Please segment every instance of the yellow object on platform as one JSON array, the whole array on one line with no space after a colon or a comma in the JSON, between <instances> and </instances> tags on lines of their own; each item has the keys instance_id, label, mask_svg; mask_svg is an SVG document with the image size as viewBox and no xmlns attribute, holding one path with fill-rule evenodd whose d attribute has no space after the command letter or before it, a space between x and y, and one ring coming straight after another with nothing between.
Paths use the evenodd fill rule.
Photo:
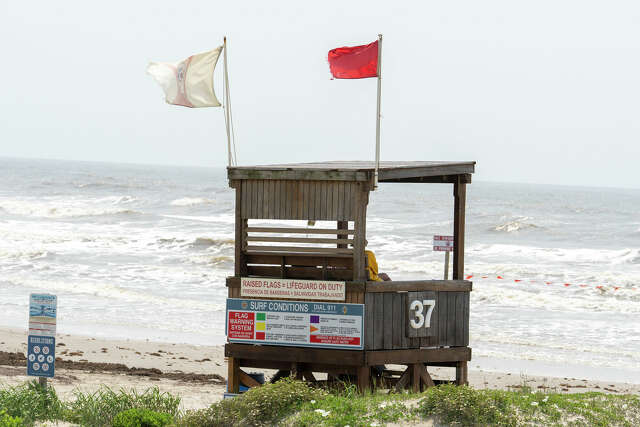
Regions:
<instances>
[{"instance_id":1,"label":"yellow object on platform","mask_svg":"<svg viewBox=\"0 0 640 427\"><path fill-rule=\"evenodd\" d=\"M378 266L375 255L372 251L366 250L365 254L367 257L367 269L369 277L369 280L376 281L383 281L378 275Z\"/></svg>"}]
</instances>

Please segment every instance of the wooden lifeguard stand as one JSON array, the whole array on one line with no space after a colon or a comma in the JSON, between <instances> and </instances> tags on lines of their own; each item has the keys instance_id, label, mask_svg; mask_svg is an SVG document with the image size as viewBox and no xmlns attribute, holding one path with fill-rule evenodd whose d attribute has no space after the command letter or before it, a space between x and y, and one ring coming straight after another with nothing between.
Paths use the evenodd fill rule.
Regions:
<instances>
[{"instance_id":1,"label":"wooden lifeguard stand","mask_svg":"<svg viewBox=\"0 0 640 427\"><path fill-rule=\"evenodd\" d=\"M235 274L226 281L228 289L227 322L230 316L244 316L247 332L233 333L236 339L228 338L224 353L228 358L228 391L237 393L241 382L249 386L259 385L240 368L246 367L286 371L298 378L315 381L314 372L327 373L329 379L344 375L355 376L361 391L371 386L375 367L386 364L407 366L393 382L398 389L409 386L416 391L434 384L427 370L428 365L456 367L455 383L467 384L467 362L472 359L469 344L469 299L472 283L464 280L464 251L466 184L470 183L476 162L440 162L411 161L407 162L380 162L379 183L436 183L453 185L454 209L454 229L453 280L429 280L377 282L368 280L365 249L367 208L370 192L373 188L374 162L333 162L241 167L227 167L230 186L235 189ZM325 346L303 342L275 345L268 339L276 327L264 329L264 313L249 313L255 301L290 301L293 308L316 302L315 308L341 310L345 314L362 311L361 334L351 338L353 346L344 349L339 340ZM306 283L304 279L319 281L341 281L345 292L338 302L334 299L255 297L245 285L263 281L282 286L277 279L285 283ZM317 228L308 225L308 221L335 221L336 227ZM288 220L286 224L268 221L269 226L251 226L248 220ZM231 314L231 302L239 310ZM291 220L300 221L299 226L292 225ZM289 317L294 323L302 317Z\"/></svg>"}]
</instances>

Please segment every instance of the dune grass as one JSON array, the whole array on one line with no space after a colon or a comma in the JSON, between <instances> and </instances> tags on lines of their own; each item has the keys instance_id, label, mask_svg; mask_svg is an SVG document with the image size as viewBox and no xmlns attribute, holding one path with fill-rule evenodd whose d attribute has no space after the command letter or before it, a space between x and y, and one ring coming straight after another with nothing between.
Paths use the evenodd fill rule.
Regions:
<instances>
[{"instance_id":1,"label":"dune grass","mask_svg":"<svg viewBox=\"0 0 640 427\"><path fill-rule=\"evenodd\" d=\"M272 426L380 426L390 422L399 423L424 420L430 418L444 424L467 426L478 425L512 426L531 425L626 426L640 426L640 397L635 395L617 395L592 392L576 394L533 391L525 385L516 391L477 390L464 386L443 385L431 388L423 393L389 393L382 391L359 394L354 386L348 385L339 390L328 391L310 387L307 383L286 379L254 389L235 398L220 401L203 410L179 411L180 397L163 393L156 387L140 392L133 390L114 390L104 387L92 393L76 392L73 400L62 402L51 387L44 389L34 381L13 387L0 388L0 427L28 426L38 422L59 420L87 426L131 425L142 426Z\"/></svg>"}]
</instances>

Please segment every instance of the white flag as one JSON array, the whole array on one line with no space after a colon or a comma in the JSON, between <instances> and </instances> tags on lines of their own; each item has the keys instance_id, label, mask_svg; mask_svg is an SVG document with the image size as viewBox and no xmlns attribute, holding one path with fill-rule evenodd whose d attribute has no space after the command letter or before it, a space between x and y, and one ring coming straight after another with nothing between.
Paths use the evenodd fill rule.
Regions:
<instances>
[{"instance_id":1,"label":"white flag","mask_svg":"<svg viewBox=\"0 0 640 427\"><path fill-rule=\"evenodd\" d=\"M213 73L223 47L222 45L214 50L194 55L182 61L174 63L150 62L146 71L157 81L164 91L166 103L191 107L216 107L221 105L214 92L213 83Z\"/></svg>"}]
</instances>

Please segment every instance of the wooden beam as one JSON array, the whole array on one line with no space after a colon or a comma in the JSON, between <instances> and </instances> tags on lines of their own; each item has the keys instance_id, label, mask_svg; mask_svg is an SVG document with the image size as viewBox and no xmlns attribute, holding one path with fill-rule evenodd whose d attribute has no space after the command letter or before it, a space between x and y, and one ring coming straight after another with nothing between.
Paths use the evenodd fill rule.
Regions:
<instances>
[{"instance_id":1,"label":"wooden beam","mask_svg":"<svg viewBox=\"0 0 640 427\"><path fill-rule=\"evenodd\" d=\"M416 363L411 365L412 381L411 380L412 390L415 394L416 393L420 392L421 372L421 367L424 368L424 365L420 363Z\"/></svg>"},{"instance_id":2,"label":"wooden beam","mask_svg":"<svg viewBox=\"0 0 640 427\"><path fill-rule=\"evenodd\" d=\"M345 249L331 248L319 247L275 246L268 246L247 246L247 252L255 251L266 252L293 252L310 253L343 254L351 254L354 252L353 249Z\"/></svg>"},{"instance_id":3,"label":"wooden beam","mask_svg":"<svg viewBox=\"0 0 640 427\"><path fill-rule=\"evenodd\" d=\"M471 348L467 347L453 347L449 348L423 349L388 350L366 351L366 364L370 365L397 364L402 364L440 362L448 362L467 361L471 360Z\"/></svg>"},{"instance_id":4,"label":"wooden beam","mask_svg":"<svg viewBox=\"0 0 640 427\"><path fill-rule=\"evenodd\" d=\"M422 381L422 382L426 388L435 386L435 384L433 380L428 372L427 367L423 364L419 364L420 368L420 373Z\"/></svg>"},{"instance_id":5,"label":"wooden beam","mask_svg":"<svg viewBox=\"0 0 640 427\"><path fill-rule=\"evenodd\" d=\"M230 357L236 357L242 359L258 359L290 362L331 364L349 366L360 366L364 365L364 352L352 350L340 350L277 346L241 344L229 343L225 345L225 356Z\"/></svg>"},{"instance_id":6,"label":"wooden beam","mask_svg":"<svg viewBox=\"0 0 640 427\"><path fill-rule=\"evenodd\" d=\"M315 170L270 170L240 169L234 168L228 170L228 179L233 180L288 180L303 181L307 180L316 181L369 181L369 173L362 171Z\"/></svg>"},{"instance_id":7,"label":"wooden beam","mask_svg":"<svg viewBox=\"0 0 640 427\"><path fill-rule=\"evenodd\" d=\"M248 220L242 217L242 184L238 181L233 181L232 185L235 189L235 239L234 243L235 251L235 258L234 271L236 276L241 276L246 274L246 259L243 251L245 243L244 239Z\"/></svg>"},{"instance_id":8,"label":"wooden beam","mask_svg":"<svg viewBox=\"0 0 640 427\"><path fill-rule=\"evenodd\" d=\"M309 370L302 371L303 377L306 381L315 382L317 381L313 374L313 372Z\"/></svg>"},{"instance_id":9,"label":"wooden beam","mask_svg":"<svg viewBox=\"0 0 640 427\"><path fill-rule=\"evenodd\" d=\"M351 269L325 269L314 267L299 267L265 266L255 266L249 265L247 268L248 275L253 276L271 278L285 278L307 280L327 280L340 281L351 280L353 274Z\"/></svg>"},{"instance_id":10,"label":"wooden beam","mask_svg":"<svg viewBox=\"0 0 640 427\"><path fill-rule=\"evenodd\" d=\"M446 184L452 184L459 181L469 184L472 182L472 174L462 174L460 175L443 175L424 177L402 178L390 179L386 179L379 182L390 183L423 183Z\"/></svg>"},{"instance_id":11,"label":"wooden beam","mask_svg":"<svg viewBox=\"0 0 640 427\"><path fill-rule=\"evenodd\" d=\"M417 291L431 291L470 292L472 289L472 282L464 280L453 280L449 281L439 280L428 280L424 281L399 281L377 282L367 281L366 286L366 293L396 292Z\"/></svg>"},{"instance_id":12,"label":"wooden beam","mask_svg":"<svg viewBox=\"0 0 640 427\"><path fill-rule=\"evenodd\" d=\"M249 232L274 233L279 233L284 234L288 233L295 234L328 234L347 235L351 235L355 234L355 230L345 229L326 229L306 228L284 227L247 227L246 231Z\"/></svg>"},{"instance_id":13,"label":"wooden beam","mask_svg":"<svg viewBox=\"0 0 640 427\"><path fill-rule=\"evenodd\" d=\"M456 367L456 384L459 385L468 385L468 375L467 362L465 361L459 361Z\"/></svg>"},{"instance_id":14,"label":"wooden beam","mask_svg":"<svg viewBox=\"0 0 640 427\"><path fill-rule=\"evenodd\" d=\"M358 388L361 393L365 393L370 387L370 382L371 368L368 366L362 366L358 368L357 380L358 384Z\"/></svg>"},{"instance_id":15,"label":"wooden beam","mask_svg":"<svg viewBox=\"0 0 640 427\"><path fill-rule=\"evenodd\" d=\"M238 373L239 379L242 384L247 387L259 387L263 384L261 384L253 378L246 373L240 369L238 369Z\"/></svg>"},{"instance_id":16,"label":"wooden beam","mask_svg":"<svg viewBox=\"0 0 640 427\"><path fill-rule=\"evenodd\" d=\"M352 260L348 258L325 256L316 257L310 256L289 256L278 254L276 255L247 255L247 263L250 264L277 265L281 265L283 257L285 265L298 266L322 266L326 262L328 266L335 267L345 267L352 268Z\"/></svg>"},{"instance_id":17,"label":"wooden beam","mask_svg":"<svg viewBox=\"0 0 640 427\"><path fill-rule=\"evenodd\" d=\"M348 230L348 221L337 221L337 229L340 230ZM346 248L348 247L347 243L338 243L337 246L339 248ZM348 205L351 201L349 200L345 200L343 204ZM340 233L337 233L337 237L340 238Z\"/></svg>"},{"instance_id":18,"label":"wooden beam","mask_svg":"<svg viewBox=\"0 0 640 427\"><path fill-rule=\"evenodd\" d=\"M365 268L365 258L366 222L366 216L368 200L368 187L360 183L355 195L356 211L354 227L355 231L353 257L353 277L354 281L363 281L368 279Z\"/></svg>"},{"instance_id":19,"label":"wooden beam","mask_svg":"<svg viewBox=\"0 0 640 427\"><path fill-rule=\"evenodd\" d=\"M411 370L412 372L411 366L408 366L395 385L396 391L401 392L408 384L411 378Z\"/></svg>"},{"instance_id":20,"label":"wooden beam","mask_svg":"<svg viewBox=\"0 0 640 427\"><path fill-rule=\"evenodd\" d=\"M453 279L458 280L464 278L464 256L465 224L466 187L466 184L458 182L454 184L454 234Z\"/></svg>"},{"instance_id":21,"label":"wooden beam","mask_svg":"<svg viewBox=\"0 0 640 427\"><path fill-rule=\"evenodd\" d=\"M291 237L279 237L257 236L249 236L245 239L250 242L279 242L302 243L317 243L338 244L338 245L342 244L345 246L338 246L338 248L347 248L347 244L354 242L352 239L324 238Z\"/></svg>"},{"instance_id":22,"label":"wooden beam","mask_svg":"<svg viewBox=\"0 0 640 427\"><path fill-rule=\"evenodd\" d=\"M228 367L227 388L228 392L233 393L239 393L240 380L239 377L239 371L240 371L238 363L234 357L228 357L227 361Z\"/></svg>"},{"instance_id":23,"label":"wooden beam","mask_svg":"<svg viewBox=\"0 0 640 427\"><path fill-rule=\"evenodd\" d=\"M245 254L249 256L253 255L258 256L275 256L298 257L315 257L313 256L321 257L344 258L352 261L352 254L348 254L334 253L333 254L308 252L292 251L279 252L267 251L253 250L249 251L245 249ZM318 264L322 266L322 263Z\"/></svg>"},{"instance_id":24,"label":"wooden beam","mask_svg":"<svg viewBox=\"0 0 640 427\"><path fill-rule=\"evenodd\" d=\"M394 179L412 178L445 175L453 175L470 174L474 172L475 167L475 163L463 163L461 164L453 165L431 166L425 167L385 169L384 168L379 171L379 181L383 182L387 180Z\"/></svg>"}]
</instances>

